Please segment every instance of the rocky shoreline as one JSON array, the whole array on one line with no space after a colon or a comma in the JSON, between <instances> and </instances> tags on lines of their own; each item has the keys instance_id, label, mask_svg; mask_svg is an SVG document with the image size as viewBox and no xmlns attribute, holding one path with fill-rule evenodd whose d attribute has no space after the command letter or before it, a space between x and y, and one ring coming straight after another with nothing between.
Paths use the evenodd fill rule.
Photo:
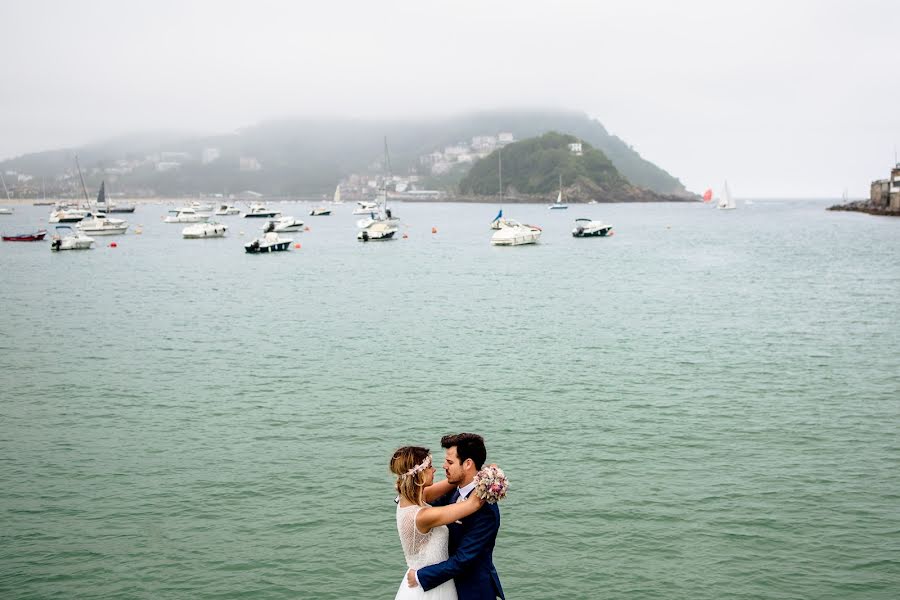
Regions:
<instances>
[{"instance_id":1,"label":"rocky shoreline","mask_svg":"<svg viewBox=\"0 0 900 600\"><path fill-rule=\"evenodd\" d=\"M858 212L878 216L893 216L900 217L900 211L894 211L880 207L872 206L869 201L859 201L841 205L834 205L828 208L829 211L837 211Z\"/></svg>"}]
</instances>

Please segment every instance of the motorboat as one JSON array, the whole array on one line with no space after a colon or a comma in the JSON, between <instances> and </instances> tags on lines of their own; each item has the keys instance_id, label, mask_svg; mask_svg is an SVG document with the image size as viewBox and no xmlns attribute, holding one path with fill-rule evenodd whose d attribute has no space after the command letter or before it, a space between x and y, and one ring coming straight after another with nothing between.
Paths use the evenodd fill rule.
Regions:
<instances>
[{"instance_id":1,"label":"motorboat","mask_svg":"<svg viewBox=\"0 0 900 600\"><path fill-rule=\"evenodd\" d=\"M129 226L127 222L121 219L109 218L106 214L100 213L90 215L77 224L77 228L82 232L89 235L117 235L126 233Z\"/></svg>"},{"instance_id":2,"label":"motorboat","mask_svg":"<svg viewBox=\"0 0 900 600\"><path fill-rule=\"evenodd\" d=\"M249 211L243 215L246 218L273 218L279 216L282 212L275 210L270 210L265 205L257 203L251 205Z\"/></svg>"},{"instance_id":3,"label":"motorboat","mask_svg":"<svg viewBox=\"0 0 900 600\"><path fill-rule=\"evenodd\" d=\"M13 209L8 207L0 207L0 215L9 215L13 214Z\"/></svg>"},{"instance_id":4,"label":"motorboat","mask_svg":"<svg viewBox=\"0 0 900 600\"><path fill-rule=\"evenodd\" d=\"M358 233L357 239L364 242L373 241L383 241L393 239L399 229L397 220L391 219L386 219L384 220L375 220L365 227L361 229Z\"/></svg>"},{"instance_id":5,"label":"motorboat","mask_svg":"<svg viewBox=\"0 0 900 600\"><path fill-rule=\"evenodd\" d=\"M10 235L2 235L2 240L12 242L25 242L42 241L47 234L47 230L41 229L35 232Z\"/></svg>"},{"instance_id":6,"label":"motorboat","mask_svg":"<svg viewBox=\"0 0 900 600\"><path fill-rule=\"evenodd\" d=\"M293 240L290 238L282 238L275 232L267 232L260 238L255 239L244 246L247 253L266 253L280 251L288 251Z\"/></svg>"},{"instance_id":7,"label":"motorboat","mask_svg":"<svg viewBox=\"0 0 900 600\"><path fill-rule=\"evenodd\" d=\"M51 212L48 222L51 223L75 223L79 222L90 215L89 211L84 209L64 207Z\"/></svg>"},{"instance_id":8,"label":"motorboat","mask_svg":"<svg viewBox=\"0 0 900 600\"><path fill-rule=\"evenodd\" d=\"M208 221L211 215L207 213L198 213L195 209L188 207L184 207L173 210L163 221L167 223L198 223Z\"/></svg>"},{"instance_id":9,"label":"motorboat","mask_svg":"<svg viewBox=\"0 0 900 600\"><path fill-rule=\"evenodd\" d=\"M603 223L602 221L585 218L579 218L575 220L575 226L572 231L573 237L606 237L612 235L612 225Z\"/></svg>"},{"instance_id":10,"label":"motorboat","mask_svg":"<svg viewBox=\"0 0 900 600\"><path fill-rule=\"evenodd\" d=\"M357 206L354 210L352 214L357 215L363 215L375 212L377 212L379 208L379 203L376 201L357 201Z\"/></svg>"},{"instance_id":11,"label":"motorboat","mask_svg":"<svg viewBox=\"0 0 900 600\"><path fill-rule=\"evenodd\" d=\"M214 205L206 203L201 203L198 201L192 201L190 207L194 209L197 213L212 213L214 209Z\"/></svg>"},{"instance_id":12,"label":"motorboat","mask_svg":"<svg viewBox=\"0 0 900 600\"><path fill-rule=\"evenodd\" d=\"M541 228L533 225L523 224L511 219L503 219L498 230L491 236L491 244L501 246L513 246L529 244L534 244L539 240L542 232Z\"/></svg>"},{"instance_id":13,"label":"motorboat","mask_svg":"<svg viewBox=\"0 0 900 600\"><path fill-rule=\"evenodd\" d=\"M135 205L118 205L110 202L107 212L110 213L133 213L135 210Z\"/></svg>"},{"instance_id":14,"label":"motorboat","mask_svg":"<svg viewBox=\"0 0 900 600\"><path fill-rule=\"evenodd\" d=\"M283 216L274 221L269 221L265 227L264 232L290 232L301 231L304 226L304 222L296 219L291 216Z\"/></svg>"},{"instance_id":15,"label":"motorboat","mask_svg":"<svg viewBox=\"0 0 900 600\"><path fill-rule=\"evenodd\" d=\"M220 204L216 209L214 214L217 216L224 216L239 215L241 210L233 205L225 203L227 204Z\"/></svg>"},{"instance_id":16,"label":"motorboat","mask_svg":"<svg viewBox=\"0 0 900 600\"><path fill-rule=\"evenodd\" d=\"M224 237L227 230L227 226L216 222L203 222L190 225L182 230L182 236L186 239L200 239L220 237Z\"/></svg>"},{"instance_id":17,"label":"motorboat","mask_svg":"<svg viewBox=\"0 0 900 600\"><path fill-rule=\"evenodd\" d=\"M329 216L331 213L331 209L322 207L314 207L309 213L310 216Z\"/></svg>"},{"instance_id":18,"label":"motorboat","mask_svg":"<svg viewBox=\"0 0 900 600\"><path fill-rule=\"evenodd\" d=\"M74 230L71 226L64 225L62 226L56 226L56 234L52 237L51 248L52 251L77 250L90 249L95 240L82 232Z\"/></svg>"}]
</instances>

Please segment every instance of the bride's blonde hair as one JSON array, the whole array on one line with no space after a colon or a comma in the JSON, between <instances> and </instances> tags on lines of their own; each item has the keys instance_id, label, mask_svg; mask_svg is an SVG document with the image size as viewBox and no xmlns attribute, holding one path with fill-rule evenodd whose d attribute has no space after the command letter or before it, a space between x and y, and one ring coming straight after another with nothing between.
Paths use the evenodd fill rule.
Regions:
<instances>
[{"instance_id":1,"label":"bride's blonde hair","mask_svg":"<svg viewBox=\"0 0 900 600\"><path fill-rule=\"evenodd\" d=\"M423 504L424 490L426 483L426 469L431 466L429 449L415 446L404 446L395 451L390 462L390 471L397 476L396 489L401 496L409 501L419 505Z\"/></svg>"}]
</instances>

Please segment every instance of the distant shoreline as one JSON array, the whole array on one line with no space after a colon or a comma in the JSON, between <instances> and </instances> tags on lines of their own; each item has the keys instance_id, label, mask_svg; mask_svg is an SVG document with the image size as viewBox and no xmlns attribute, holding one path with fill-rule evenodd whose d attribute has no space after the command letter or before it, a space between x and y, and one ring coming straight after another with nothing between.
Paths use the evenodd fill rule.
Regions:
<instances>
[{"instance_id":1,"label":"distant shoreline","mask_svg":"<svg viewBox=\"0 0 900 600\"><path fill-rule=\"evenodd\" d=\"M155 198L128 198L116 199L111 203L119 205L175 204L196 201L208 204L229 203L227 204L274 203L294 202L332 204L330 200L315 198L284 198L274 197L251 200L243 200L189 197ZM510 205L517 204L553 204L553 199L545 198L499 198L495 196L478 197L448 196L438 200L415 198L389 198L388 202L427 204L461 203ZM699 201L692 197L665 196L657 200L621 200L611 201L597 200L596 204L644 204L667 203L694 203ZM64 198L50 200L14 199L0 199L0 205L13 206L34 206L36 202L40 203L47 202L44 206L51 208L59 201L78 203L78 199ZM588 206L590 202L567 201L567 205ZM357 201L348 199L343 204L354 205Z\"/></svg>"},{"instance_id":2,"label":"distant shoreline","mask_svg":"<svg viewBox=\"0 0 900 600\"><path fill-rule=\"evenodd\" d=\"M883 216L900 217L900 211L892 211L888 209L878 208L867 206L863 204L848 204L846 205L835 205L827 208L828 211L833 211L856 212L877 216Z\"/></svg>"}]
</instances>

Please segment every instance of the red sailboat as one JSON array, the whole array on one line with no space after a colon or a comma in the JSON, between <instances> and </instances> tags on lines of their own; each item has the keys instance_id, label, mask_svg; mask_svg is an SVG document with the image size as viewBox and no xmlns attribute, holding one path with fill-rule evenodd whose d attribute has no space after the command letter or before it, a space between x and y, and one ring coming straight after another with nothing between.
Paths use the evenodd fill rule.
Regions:
<instances>
[{"instance_id":1,"label":"red sailboat","mask_svg":"<svg viewBox=\"0 0 900 600\"><path fill-rule=\"evenodd\" d=\"M713 196L713 193L711 189L707 189L704 193L702 197L704 202L708 202L712 200Z\"/></svg>"}]
</instances>

